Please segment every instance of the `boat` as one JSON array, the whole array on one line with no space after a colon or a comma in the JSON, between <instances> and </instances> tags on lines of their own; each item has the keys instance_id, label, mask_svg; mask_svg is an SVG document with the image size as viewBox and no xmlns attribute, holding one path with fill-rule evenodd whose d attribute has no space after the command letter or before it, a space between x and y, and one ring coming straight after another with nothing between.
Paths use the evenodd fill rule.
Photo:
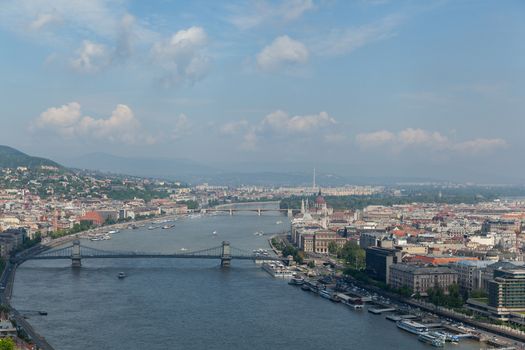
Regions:
<instances>
[{"instance_id":1,"label":"boat","mask_svg":"<svg viewBox=\"0 0 525 350\"><path fill-rule=\"evenodd\" d=\"M48 312L44 311L38 311L38 314L42 316L47 316L48 314Z\"/></svg>"},{"instance_id":2,"label":"boat","mask_svg":"<svg viewBox=\"0 0 525 350\"><path fill-rule=\"evenodd\" d=\"M189 249L185 248L182 248L179 250L183 251L187 251Z\"/></svg>"},{"instance_id":3,"label":"boat","mask_svg":"<svg viewBox=\"0 0 525 350\"><path fill-rule=\"evenodd\" d=\"M418 335L422 333L428 332L428 328L424 325L420 323L414 321L408 320L401 320L397 322L396 323L397 327L408 332Z\"/></svg>"},{"instance_id":4,"label":"boat","mask_svg":"<svg viewBox=\"0 0 525 350\"><path fill-rule=\"evenodd\" d=\"M110 234L116 234L120 232L119 230L111 230L106 233Z\"/></svg>"},{"instance_id":5,"label":"boat","mask_svg":"<svg viewBox=\"0 0 525 350\"><path fill-rule=\"evenodd\" d=\"M128 276L123 272L119 272L117 276L119 279L123 279Z\"/></svg>"},{"instance_id":6,"label":"boat","mask_svg":"<svg viewBox=\"0 0 525 350\"><path fill-rule=\"evenodd\" d=\"M170 229L176 226L173 224L170 225L166 225L162 226L162 229Z\"/></svg>"},{"instance_id":7,"label":"boat","mask_svg":"<svg viewBox=\"0 0 525 350\"><path fill-rule=\"evenodd\" d=\"M217 231L213 231L212 233L213 235L217 235Z\"/></svg>"},{"instance_id":8,"label":"boat","mask_svg":"<svg viewBox=\"0 0 525 350\"><path fill-rule=\"evenodd\" d=\"M305 283L305 279L302 277L292 277L292 278L289 282L290 285L303 285Z\"/></svg>"},{"instance_id":9,"label":"boat","mask_svg":"<svg viewBox=\"0 0 525 350\"><path fill-rule=\"evenodd\" d=\"M327 299L331 299L332 297L332 293L327 290L321 290L319 293L320 296Z\"/></svg>"},{"instance_id":10,"label":"boat","mask_svg":"<svg viewBox=\"0 0 525 350\"><path fill-rule=\"evenodd\" d=\"M275 278L292 278L293 274L291 270L282 263L278 261L279 262L266 262L262 264L262 268Z\"/></svg>"},{"instance_id":11,"label":"boat","mask_svg":"<svg viewBox=\"0 0 525 350\"><path fill-rule=\"evenodd\" d=\"M442 338L447 342L458 343L460 339L457 335L450 333L442 331L434 331L436 332L431 332L431 335L434 335Z\"/></svg>"},{"instance_id":12,"label":"boat","mask_svg":"<svg viewBox=\"0 0 525 350\"><path fill-rule=\"evenodd\" d=\"M149 226L148 229L149 230L153 230L157 228L153 226Z\"/></svg>"},{"instance_id":13,"label":"boat","mask_svg":"<svg viewBox=\"0 0 525 350\"><path fill-rule=\"evenodd\" d=\"M445 343L445 340L441 337L430 334L432 333L425 332L418 335L418 340L431 345L435 347L444 347Z\"/></svg>"}]
</instances>

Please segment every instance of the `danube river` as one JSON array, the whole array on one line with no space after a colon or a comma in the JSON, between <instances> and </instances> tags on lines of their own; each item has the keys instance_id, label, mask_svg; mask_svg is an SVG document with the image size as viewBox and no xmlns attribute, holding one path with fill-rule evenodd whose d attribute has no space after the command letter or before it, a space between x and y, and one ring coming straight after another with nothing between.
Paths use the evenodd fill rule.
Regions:
<instances>
[{"instance_id":1,"label":"danube river","mask_svg":"<svg viewBox=\"0 0 525 350\"><path fill-rule=\"evenodd\" d=\"M29 322L58 350L111 349L252 349L362 349L429 349L433 347L419 342L416 337L398 329L394 323L364 311L354 311L340 304L336 304L272 278L252 262L233 260L231 269L221 269L216 260L156 259L84 260L82 269L72 270L69 261L32 261L24 263L17 271L13 299L14 306L21 310L40 310L48 312L48 316L30 316ZM98 242L82 241L83 244L102 249L161 252L180 252L184 249L193 250L217 246L224 240L230 241L232 246L249 250L268 247L268 235L258 236L253 233L261 231L267 234L289 229L289 220L283 215L265 213L258 217L254 212L231 216L223 215L178 219L173 229L161 230L126 230L114 235L111 240ZM463 342L459 345L446 345L455 349L479 349L479 343ZM116 277L121 270L129 276L121 281Z\"/></svg>"}]
</instances>

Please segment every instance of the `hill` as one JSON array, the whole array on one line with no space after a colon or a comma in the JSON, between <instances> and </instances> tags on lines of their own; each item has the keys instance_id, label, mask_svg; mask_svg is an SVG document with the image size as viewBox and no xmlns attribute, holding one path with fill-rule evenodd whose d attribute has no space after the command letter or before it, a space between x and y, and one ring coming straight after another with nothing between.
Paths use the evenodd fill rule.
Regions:
<instances>
[{"instance_id":1,"label":"hill","mask_svg":"<svg viewBox=\"0 0 525 350\"><path fill-rule=\"evenodd\" d=\"M33 168L41 166L51 166L59 168L63 168L61 165L53 161L44 158L38 157L34 157L26 154L13 148L6 146L0 145L0 168L7 168L26 167Z\"/></svg>"}]
</instances>

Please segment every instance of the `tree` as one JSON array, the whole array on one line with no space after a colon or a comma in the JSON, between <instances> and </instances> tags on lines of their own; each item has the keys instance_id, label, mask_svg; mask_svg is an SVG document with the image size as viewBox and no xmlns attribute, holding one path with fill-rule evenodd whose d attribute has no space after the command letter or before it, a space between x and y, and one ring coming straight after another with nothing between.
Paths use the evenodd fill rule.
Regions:
<instances>
[{"instance_id":1,"label":"tree","mask_svg":"<svg viewBox=\"0 0 525 350\"><path fill-rule=\"evenodd\" d=\"M14 341L10 338L2 338L4 339L0 339L0 350L13 350L15 349L15 345Z\"/></svg>"},{"instance_id":2,"label":"tree","mask_svg":"<svg viewBox=\"0 0 525 350\"><path fill-rule=\"evenodd\" d=\"M365 266L365 251L354 241L349 241L338 251L338 257L344 259L351 268L358 269L363 269Z\"/></svg>"},{"instance_id":3,"label":"tree","mask_svg":"<svg viewBox=\"0 0 525 350\"><path fill-rule=\"evenodd\" d=\"M338 254L339 250L340 250L336 243L332 241L328 243L328 250L330 254Z\"/></svg>"}]
</instances>

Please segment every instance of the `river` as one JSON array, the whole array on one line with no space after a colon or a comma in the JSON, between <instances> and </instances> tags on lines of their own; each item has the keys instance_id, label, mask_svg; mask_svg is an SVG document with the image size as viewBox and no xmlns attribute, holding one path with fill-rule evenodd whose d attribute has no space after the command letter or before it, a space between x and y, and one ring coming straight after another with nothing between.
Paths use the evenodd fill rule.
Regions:
<instances>
[{"instance_id":1,"label":"river","mask_svg":"<svg viewBox=\"0 0 525 350\"><path fill-rule=\"evenodd\" d=\"M252 349L362 349L431 349L432 347L418 341L416 337L398 329L394 323L365 311L354 311L340 304L336 304L272 278L252 262L233 260L231 269L220 269L220 261L185 259L116 259L98 260L84 260L82 269L72 270L69 261L28 261L17 269L12 304L20 310L43 310L48 312L48 316L30 316L29 322L58 350L111 349ZM81 244L103 249L154 252L179 252L183 249L196 250L220 245L226 239L235 247L248 250L268 247L268 235L256 236L255 232L262 231L266 233L281 232L289 228L289 221L284 215L267 213L259 216L255 213L240 213L233 216L221 215L176 220L175 228L167 230L123 230L108 241L92 242L83 240ZM480 343L463 341L458 345L446 345L455 349L480 349ZM121 270L129 276L121 281L116 277Z\"/></svg>"}]
</instances>

